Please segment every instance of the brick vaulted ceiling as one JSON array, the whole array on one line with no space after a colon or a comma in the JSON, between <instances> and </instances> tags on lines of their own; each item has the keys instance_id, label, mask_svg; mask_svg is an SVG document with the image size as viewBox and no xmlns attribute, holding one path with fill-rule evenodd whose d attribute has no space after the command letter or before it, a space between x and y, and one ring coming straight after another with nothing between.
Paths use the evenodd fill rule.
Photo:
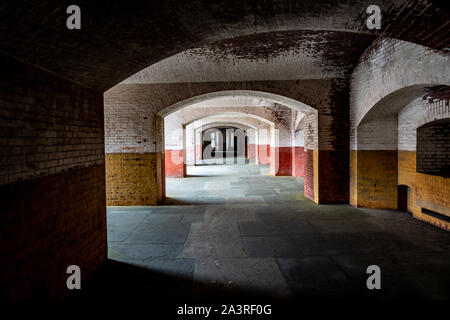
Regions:
<instances>
[{"instance_id":1,"label":"brick vaulted ceiling","mask_svg":"<svg viewBox=\"0 0 450 320\"><path fill-rule=\"evenodd\" d=\"M315 79L347 77L363 52L375 39L374 35L329 31L315 31L304 30L300 31L281 31L241 36L214 42L214 43L187 50L156 63L126 79L123 83L155 83L188 82L239 81L286 80Z\"/></svg>"},{"instance_id":2,"label":"brick vaulted ceiling","mask_svg":"<svg viewBox=\"0 0 450 320\"><path fill-rule=\"evenodd\" d=\"M317 38L317 43L310 42L310 46L327 46L323 36L327 34L330 44L333 37L344 40L351 55L358 53L363 46L367 46L372 37L380 35L410 41L443 51L449 49L449 14L434 1L424 0L329 0L325 1L311 0L227 0L192 0L136 1L126 0L101 3L89 0L80 0L75 3L81 7L82 30L67 30L66 25L66 9L73 1L14 1L4 2L0 8L2 17L0 30L1 50L5 53L41 67L98 90L106 90L135 73L157 62L187 49L198 48L211 43L216 43L218 48L226 48L238 55L254 58L265 58L273 52L278 52L296 44L286 40L282 42L273 41L270 46L252 51L242 36L264 33L271 36L280 35L279 31L333 31ZM371 4L378 4L383 11L382 29L377 31L368 30L365 25L366 9ZM265 36L256 35L254 44ZM336 56L344 57L348 51L343 51ZM222 47L228 42L236 45Z\"/></svg>"}]
</instances>

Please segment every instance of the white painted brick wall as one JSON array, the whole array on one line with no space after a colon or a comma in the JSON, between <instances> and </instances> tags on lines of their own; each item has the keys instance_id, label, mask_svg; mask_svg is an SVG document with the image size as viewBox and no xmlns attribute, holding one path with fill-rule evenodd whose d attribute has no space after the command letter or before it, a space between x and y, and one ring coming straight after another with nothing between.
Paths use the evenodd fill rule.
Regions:
<instances>
[{"instance_id":1,"label":"white painted brick wall","mask_svg":"<svg viewBox=\"0 0 450 320\"><path fill-rule=\"evenodd\" d=\"M313 150L318 147L318 134L317 136L318 129L318 125L317 112L310 112L305 115L304 122L304 139L305 149Z\"/></svg>"},{"instance_id":2,"label":"white painted brick wall","mask_svg":"<svg viewBox=\"0 0 450 320\"><path fill-rule=\"evenodd\" d=\"M363 54L353 72L351 78L350 113L351 122L350 127L351 149L356 149L357 127L369 110L382 99L392 93L404 88L416 85L430 86L437 85L450 85L450 54L440 53L419 45L399 40L384 38L377 41Z\"/></svg>"},{"instance_id":3,"label":"white painted brick wall","mask_svg":"<svg viewBox=\"0 0 450 320\"><path fill-rule=\"evenodd\" d=\"M399 113L398 118L398 149L406 151L416 151L417 135L417 128L427 123L432 121L446 118L450 118L450 113L449 100L438 100L430 102L420 98L410 104Z\"/></svg>"}]
</instances>

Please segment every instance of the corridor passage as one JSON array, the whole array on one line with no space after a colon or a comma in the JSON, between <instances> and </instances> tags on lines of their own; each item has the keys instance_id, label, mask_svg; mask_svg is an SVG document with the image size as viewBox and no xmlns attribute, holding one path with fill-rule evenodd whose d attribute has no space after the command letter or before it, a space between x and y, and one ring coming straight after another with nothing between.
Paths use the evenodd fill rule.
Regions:
<instances>
[{"instance_id":1,"label":"corridor passage","mask_svg":"<svg viewBox=\"0 0 450 320\"><path fill-rule=\"evenodd\" d=\"M429 298L441 299L450 297L450 233L414 219L406 213L385 210L359 209L346 205L317 205L303 196L303 178L270 176L268 166L244 165L202 165L188 168L188 177L181 179L167 179L167 200L161 207L109 207L107 212L109 260L94 276L90 287L91 291L101 290L103 294L114 296L128 296L152 291L156 298L193 299L206 300L221 297L235 299L244 296L284 299L321 297L370 299ZM369 265L378 265L381 269L381 290L368 290L366 286L367 275L366 270ZM105 284L107 277L115 279L113 283Z\"/></svg>"}]
</instances>

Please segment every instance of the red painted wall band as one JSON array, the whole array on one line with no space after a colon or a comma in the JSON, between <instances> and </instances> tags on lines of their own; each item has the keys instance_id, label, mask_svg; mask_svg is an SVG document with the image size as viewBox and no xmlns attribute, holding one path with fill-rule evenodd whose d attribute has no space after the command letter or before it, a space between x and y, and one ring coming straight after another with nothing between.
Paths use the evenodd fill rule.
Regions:
<instances>
[{"instance_id":1,"label":"red painted wall band","mask_svg":"<svg viewBox=\"0 0 450 320\"><path fill-rule=\"evenodd\" d=\"M305 152L304 147L295 146L294 148L293 146L292 159L292 175L296 177L304 177L305 156Z\"/></svg>"},{"instance_id":2,"label":"red painted wall band","mask_svg":"<svg viewBox=\"0 0 450 320\"><path fill-rule=\"evenodd\" d=\"M248 144L247 147L247 155L248 159L256 159L256 145L254 144Z\"/></svg>"},{"instance_id":3,"label":"red painted wall band","mask_svg":"<svg viewBox=\"0 0 450 320\"><path fill-rule=\"evenodd\" d=\"M196 160L201 160L202 158L202 146L200 145L196 145L195 154Z\"/></svg>"},{"instance_id":4,"label":"red painted wall band","mask_svg":"<svg viewBox=\"0 0 450 320\"><path fill-rule=\"evenodd\" d=\"M272 147L270 152L271 156L271 174L278 176L288 176L292 175L292 147Z\"/></svg>"},{"instance_id":5,"label":"red painted wall band","mask_svg":"<svg viewBox=\"0 0 450 320\"><path fill-rule=\"evenodd\" d=\"M257 145L258 157L258 164L270 164L270 145Z\"/></svg>"},{"instance_id":6,"label":"red painted wall band","mask_svg":"<svg viewBox=\"0 0 450 320\"><path fill-rule=\"evenodd\" d=\"M184 171L183 154L183 150L173 150L167 149L169 150L165 150L165 171L166 177L180 178L184 177Z\"/></svg>"}]
</instances>

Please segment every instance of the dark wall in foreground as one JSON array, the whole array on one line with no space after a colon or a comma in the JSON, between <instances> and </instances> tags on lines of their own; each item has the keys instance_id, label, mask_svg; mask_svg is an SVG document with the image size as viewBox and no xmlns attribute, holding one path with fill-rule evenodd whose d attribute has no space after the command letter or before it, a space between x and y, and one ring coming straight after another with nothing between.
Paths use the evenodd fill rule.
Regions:
<instances>
[{"instance_id":1,"label":"dark wall in foreground","mask_svg":"<svg viewBox=\"0 0 450 320\"><path fill-rule=\"evenodd\" d=\"M69 292L66 287L67 265L79 265L84 280L107 258L104 160L103 94L81 86L42 70L0 55L2 73L0 91L0 192L2 199L0 214L0 298L61 297Z\"/></svg>"}]
</instances>

